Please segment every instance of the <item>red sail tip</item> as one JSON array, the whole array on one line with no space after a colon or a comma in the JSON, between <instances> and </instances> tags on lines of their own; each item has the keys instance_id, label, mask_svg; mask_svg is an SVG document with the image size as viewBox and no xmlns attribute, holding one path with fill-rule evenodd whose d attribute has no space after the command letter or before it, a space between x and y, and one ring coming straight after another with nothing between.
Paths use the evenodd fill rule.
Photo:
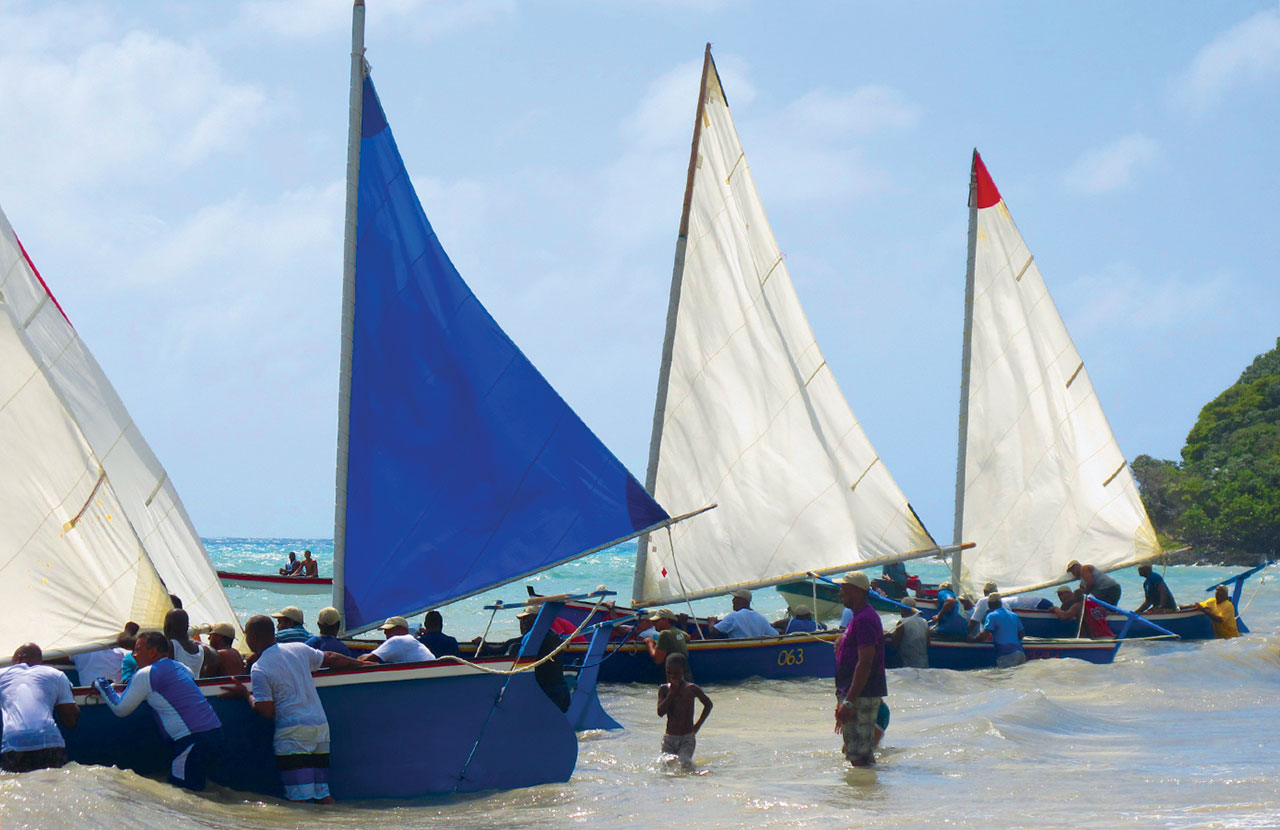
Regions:
<instances>
[{"instance_id":1,"label":"red sail tip","mask_svg":"<svg viewBox=\"0 0 1280 830\"><path fill-rule=\"evenodd\" d=\"M1001 201L1000 194L979 154L975 150L973 158L973 163L976 176L976 206L980 209L991 207Z\"/></svg>"}]
</instances>

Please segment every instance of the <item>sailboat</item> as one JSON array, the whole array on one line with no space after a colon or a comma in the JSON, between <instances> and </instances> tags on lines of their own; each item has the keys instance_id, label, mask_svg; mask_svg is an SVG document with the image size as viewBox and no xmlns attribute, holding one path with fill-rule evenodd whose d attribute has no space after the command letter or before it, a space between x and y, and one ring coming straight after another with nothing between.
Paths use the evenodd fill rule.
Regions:
<instances>
[{"instance_id":1,"label":"sailboat","mask_svg":"<svg viewBox=\"0 0 1280 830\"><path fill-rule=\"evenodd\" d=\"M816 341L766 217L708 44L705 54L677 242L645 487L659 502L679 510L715 503L716 511L640 538L633 587L634 606L677 605L738 590L764 588L826 574L945 554L929 535L856 419ZM829 643L807 636L759 641L690 641L690 660L699 679L834 674L834 661ZM658 672L641 648L631 672L620 657L601 667L601 679L649 679Z\"/></svg>"},{"instance_id":2,"label":"sailboat","mask_svg":"<svg viewBox=\"0 0 1280 830\"><path fill-rule=\"evenodd\" d=\"M976 552L952 560L954 581L972 596L989 580L1010 594L1044 589L1073 580L1064 570L1071 559L1091 564L1100 571L1111 571L1158 559L1164 553L1143 504L1136 482L1105 415L1085 367L1035 261L977 150L973 152L971 173L969 256L963 348L961 410L957 469L955 535L976 541ZM1145 618L1187 640L1213 637L1208 617L1198 611L1150 612ZM1059 620L1049 611L1017 610L1029 634L1036 636L1073 636L1077 624ZM1107 622L1117 634L1129 621L1122 615L1110 615Z\"/></svg>"},{"instance_id":3,"label":"sailboat","mask_svg":"<svg viewBox=\"0 0 1280 830\"><path fill-rule=\"evenodd\" d=\"M386 617L441 605L662 526L671 519L541 377L470 292L440 245L415 195L364 61L364 6L354 2L335 551L335 598L351 631L367 630ZM3 581L4 598L26 597L24 609L47 626L38 635L66 650L83 641L104 641L127 617L156 626L168 606L161 568L118 498L118 485L66 400L83 390L74 376L61 397L54 372L33 348L30 328L51 323L52 294L21 279L16 240L6 224L4 311L0 326L5 404L0 413L17 427L2 436L22 470L1 475L6 494L23 500L24 527L5 528L2 542L31 529L33 544L19 549L21 574ZM331 731L330 791L340 800L394 798L517 787L568 780L578 757L574 726L535 683L529 646L516 655L461 664L445 660L316 675ZM168 752L149 716L140 712L119 720L87 689L78 689L81 723L66 736L69 757L81 763L118 765L152 775L168 768ZM241 701L219 697L225 678L198 681L223 723L229 759L211 777L230 788L279 796L270 725ZM546 602L526 642L539 644L561 604ZM94 612L73 620L65 606L74 601ZM6 634L29 640L31 628L20 630L7 616ZM225 600L210 566L208 590ZM38 463L58 465L46 483ZM75 570L88 589L66 578Z\"/></svg>"}]
</instances>

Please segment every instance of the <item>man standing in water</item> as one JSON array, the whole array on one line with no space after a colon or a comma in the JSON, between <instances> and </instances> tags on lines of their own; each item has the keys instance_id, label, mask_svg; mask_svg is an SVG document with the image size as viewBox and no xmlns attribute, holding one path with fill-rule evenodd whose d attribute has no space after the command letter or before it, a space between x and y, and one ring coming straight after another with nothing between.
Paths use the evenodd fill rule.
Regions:
<instances>
[{"instance_id":1,"label":"man standing in water","mask_svg":"<svg viewBox=\"0 0 1280 830\"><path fill-rule=\"evenodd\" d=\"M874 763L874 732L881 701L887 695L884 636L879 614L868 603L869 579L861 570L847 573L840 581L841 602L852 611L852 619L836 645L836 691L838 702L835 712L836 731L842 733L844 755L853 766L868 766Z\"/></svg>"},{"instance_id":2,"label":"man standing in water","mask_svg":"<svg viewBox=\"0 0 1280 830\"><path fill-rule=\"evenodd\" d=\"M0 671L0 721L4 737L0 743L0 768L10 772L21 772L60 767L67 763L66 744L57 723L68 729L75 728L81 713L74 700L70 683L66 675L53 667L43 665L42 649L33 642L18 647L13 656L11 666Z\"/></svg>"},{"instance_id":3,"label":"man standing in water","mask_svg":"<svg viewBox=\"0 0 1280 830\"><path fill-rule=\"evenodd\" d=\"M223 696L245 698L258 715L275 723L274 748L277 766L286 796L290 801L313 801L326 804L334 803L328 788L329 746L330 736L327 717L318 695L312 672L320 668L364 668L366 664L332 652L319 651L303 643L279 642L270 617L259 615L249 619L244 626L246 642L257 658L251 669L252 691L240 683L223 687Z\"/></svg>"}]
</instances>

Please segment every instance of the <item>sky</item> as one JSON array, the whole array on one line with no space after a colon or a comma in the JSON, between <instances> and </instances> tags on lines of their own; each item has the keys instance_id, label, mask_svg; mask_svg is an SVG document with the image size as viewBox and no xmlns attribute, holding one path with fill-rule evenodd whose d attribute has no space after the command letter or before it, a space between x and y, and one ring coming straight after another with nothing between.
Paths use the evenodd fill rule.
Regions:
<instances>
[{"instance_id":1,"label":"sky","mask_svg":"<svg viewBox=\"0 0 1280 830\"><path fill-rule=\"evenodd\" d=\"M500 324L606 444L643 481L671 271L703 46L709 40L766 211L819 344L870 439L935 537L949 539L952 524L970 153L977 146L1045 277L1126 454L1176 458L1199 411L1280 335L1277 126L1280 122L1280 7L1274 2L894 3L438 0L368 0L367 54L383 105L428 217L460 272ZM0 206L173 479L202 536L332 536L340 286L351 6L342 0L88 3L14 1L0 7L0 163Z\"/></svg>"}]
</instances>

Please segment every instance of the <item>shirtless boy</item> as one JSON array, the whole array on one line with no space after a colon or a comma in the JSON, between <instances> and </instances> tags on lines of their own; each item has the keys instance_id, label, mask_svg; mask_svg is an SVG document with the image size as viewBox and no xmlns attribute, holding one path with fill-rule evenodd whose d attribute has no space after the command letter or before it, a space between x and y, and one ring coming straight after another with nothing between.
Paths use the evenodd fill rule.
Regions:
<instances>
[{"instance_id":1,"label":"shirtless boy","mask_svg":"<svg viewBox=\"0 0 1280 830\"><path fill-rule=\"evenodd\" d=\"M678 652L667 655L665 666L667 682L659 687L657 710L658 717L667 717L667 725L662 744L662 753L676 755L685 769L693 768L693 755L696 745L696 734L708 716L713 706L712 701L700 687L684 679L687 671L687 658ZM693 717L695 700L701 701L703 708L696 722Z\"/></svg>"}]
</instances>

